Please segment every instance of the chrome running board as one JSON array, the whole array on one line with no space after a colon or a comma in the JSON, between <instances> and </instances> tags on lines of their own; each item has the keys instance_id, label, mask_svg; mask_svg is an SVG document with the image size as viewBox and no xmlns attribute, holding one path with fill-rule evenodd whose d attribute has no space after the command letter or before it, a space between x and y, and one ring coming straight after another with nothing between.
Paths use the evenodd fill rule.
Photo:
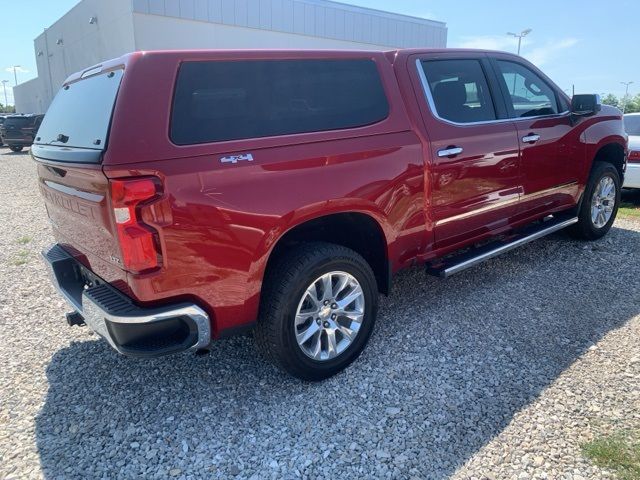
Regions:
<instances>
[{"instance_id":1,"label":"chrome running board","mask_svg":"<svg viewBox=\"0 0 640 480\"><path fill-rule=\"evenodd\" d=\"M459 254L454 254L427 265L427 273L444 278L448 277L495 257L567 227L578 222L578 217L565 217L547 217L541 221L516 232L506 240L497 240L479 247L474 247Z\"/></svg>"}]
</instances>

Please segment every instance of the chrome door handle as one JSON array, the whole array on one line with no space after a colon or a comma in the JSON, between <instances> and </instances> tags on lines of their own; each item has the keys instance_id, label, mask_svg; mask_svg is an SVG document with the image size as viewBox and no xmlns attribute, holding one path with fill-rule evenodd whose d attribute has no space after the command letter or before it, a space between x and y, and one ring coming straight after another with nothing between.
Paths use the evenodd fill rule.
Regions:
<instances>
[{"instance_id":1,"label":"chrome door handle","mask_svg":"<svg viewBox=\"0 0 640 480\"><path fill-rule=\"evenodd\" d=\"M537 142L540 138L540 135L536 134L530 134L521 138L524 143L533 143Z\"/></svg>"},{"instance_id":2,"label":"chrome door handle","mask_svg":"<svg viewBox=\"0 0 640 480\"><path fill-rule=\"evenodd\" d=\"M445 157L449 157L458 155L462 153L463 152L463 148L459 147L449 147L449 148L438 150L437 154L439 158Z\"/></svg>"}]
</instances>

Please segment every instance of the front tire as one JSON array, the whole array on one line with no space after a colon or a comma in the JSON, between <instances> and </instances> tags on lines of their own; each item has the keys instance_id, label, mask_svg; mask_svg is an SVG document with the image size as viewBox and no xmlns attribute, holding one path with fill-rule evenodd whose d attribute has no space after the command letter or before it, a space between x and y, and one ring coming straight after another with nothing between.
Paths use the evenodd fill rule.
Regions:
<instances>
[{"instance_id":1,"label":"front tire","mask_svg":"<svg viewBox=\"0 0 640 480\"><path fill-rule=\"evenodd\" d=\"M614 223L620 203L621 193L621 183L618 171L612 164L605 162L596 162L591 172L578 213L579 221L570 229L570 233L577 238L585 240L596 240L606 235Z\"/></svg>"},{"instance_id":2,"label":"front tire","mask_svg":"<svg viewBox=\"0 0 640 480\"><path fill-rule=\"evenodd\" d=\"M378 292L375 277L369 264L356 252L343 246L318 242L299 245L279 259L266 275L264 284L259 318L255 333L256 344L267 359L286 372L303 380L318 381L336 374L352 363L365 347L373 328L377 311Z\"/></svg>"},{"instance_id":3,"label":"front tire","mask_svg":"<svg viewBox=\"0 0 640 480\"><path fill-rule=\"evenodd\" d=\"M17 153L17 152L21 152L23 150L23 146L19 146L13 145L14 146L9 146L10 150Z\"/></svg>"}]
</instances>

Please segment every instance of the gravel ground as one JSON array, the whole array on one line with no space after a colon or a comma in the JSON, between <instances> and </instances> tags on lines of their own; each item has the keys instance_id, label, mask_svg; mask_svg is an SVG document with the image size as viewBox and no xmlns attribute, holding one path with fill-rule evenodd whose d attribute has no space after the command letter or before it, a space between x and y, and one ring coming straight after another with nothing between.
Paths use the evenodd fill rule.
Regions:
<instances>
[{"instance_id":1,"label":"gravel ground","mask_svg":"<svg viewBox=\"0 0 640 480\"><path fill-rule=\"evenodd\" d=\"M136 360L118 356L86 328L68 328L62 318L67 308L47 279L38 251L52 240L36 184L34 165L25 154L0 155L0 360L0 478L316 478L532 478L587 479L612 477L582 458L579 445L597 434L621 427L640 427L640 224L620 219L606 240L589 244L575 242L558 233L445 281L429 277L419 268L397 276L392 296L383 299L378 324L364 356L345 372L321 384L303 383L285 376L261 361L248 337L219 341L208 356L183 355L154 360Z\"/></svg>"}]
</instances>

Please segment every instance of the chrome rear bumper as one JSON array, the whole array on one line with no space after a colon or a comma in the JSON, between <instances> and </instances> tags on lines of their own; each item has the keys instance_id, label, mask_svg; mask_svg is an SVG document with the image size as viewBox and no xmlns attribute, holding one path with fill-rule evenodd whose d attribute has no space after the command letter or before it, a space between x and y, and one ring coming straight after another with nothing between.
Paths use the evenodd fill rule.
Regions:
<instances>
[{"instance_id":1,"label":"chrome rear bumper","mask_svg":"<svg viewBox=\"0 0 640 480\"><path fill-rule=\"evenodd\" d=\"M49 269L52 281L60 293L75 310L83 317L85 323L94 331L106 339L111 346L119 352L126 355L148 357L164 355L187 350L197 350L206 348L211 343L211 332L209 316L199 307L191 303L183 303L155 308L139 307L127 296L107 283L81 264L59 245L55 244L44 250L42 254Z\"/></svg>"}]
</instances>

